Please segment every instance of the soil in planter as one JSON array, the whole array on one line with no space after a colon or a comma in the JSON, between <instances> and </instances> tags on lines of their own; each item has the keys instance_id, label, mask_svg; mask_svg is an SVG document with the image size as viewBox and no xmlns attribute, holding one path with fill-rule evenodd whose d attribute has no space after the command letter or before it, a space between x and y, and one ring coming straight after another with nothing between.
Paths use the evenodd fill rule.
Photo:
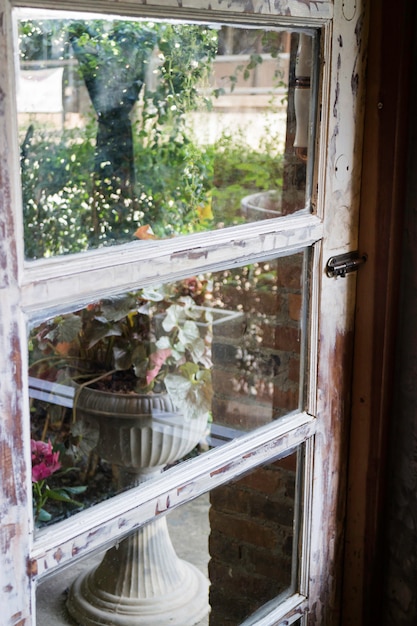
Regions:
<instances>
[{"instance_id":1,"label":"soil in planter","mask_svg":"<svg viewBox=\"0 0 417 626\"><path fill-rule=\"evenodd\" d=\"M94 382L89 386L94 389L107 392L114 393L134 394L139 392L136 388L138 384L138 380L133 371L133 369L113 372Z\"/></svg>"}]
</instances>

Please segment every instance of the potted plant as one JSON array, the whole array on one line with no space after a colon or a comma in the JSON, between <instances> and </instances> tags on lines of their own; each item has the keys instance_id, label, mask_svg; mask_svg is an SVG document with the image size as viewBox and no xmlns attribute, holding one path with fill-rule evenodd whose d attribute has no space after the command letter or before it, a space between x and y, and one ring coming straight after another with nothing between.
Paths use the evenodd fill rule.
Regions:
<instances>
[{"instance_id":1,"label":"potted plant","mask_svg":"<svg viewBox=\"0 0 417 626\"><path fill-rule=\"evenodd\" d=\"M186 454L190 445L194 447L206 427L212 399L211 372L211 325L212 315L209 309L197 305L189 295L179 295L166 287L155 289L144 289L117 297L106 298L91 304L77 312L57 316L38 327L31 337L32 373L38 378L44 378L75 387L73 406L74 420L81 419L99 429L98 450L102 457L110 462L136 469L146 462L137 455L148 456L151 452L131 447L130 459L124 430L140 420L140 428L149 428L151 421L154 431L172 429L176 424L184 431L186 423L195 444L182 433L183 444L177 452ZM158 464L162 466L174 460L161 450ZM148 446L160 446L155 432ZM114 429L118 431L119 451Z\"/></svg>"},{"instance_id":2,"label":"potted plant","mask_svg":"<svg viewBox=\"0 0 417 626\"><path fill-rule=\"evenodd\" d=\"M32 374L39 378L47 378L55 383L69 385L73 392L73 408L76 418L96 425L99 432L97 450L102 457L118 467L119 489L139 483L161 472L165 465L176 461L193 449L206 429L211 403L211 312L181 290L162 288L144 289L118 297L102 299L77 312L58 316L42 324L32 335ZM140 528L106 553L100 565L79 577L71 587L67 604L69 612L81 624L126 624L128 619L158 624L172 623L177 625L194 624L208 611L208 581L194 566L178 559L170 540L164 517ZM129 584L120 586L121 579Z\"/></svg>"},{"instance_id":3,"label":"potted plant","mask_svg":"<svg viewBox=\"0 0 417 626\"><path fill-rule=\"evenodd\" d=\"M210 372L211 362L210 352L211 336L210 326L212 318L209 310L196 304L190 296L173 297L164 287L156 289L145 289L132 293L100 300L76 312L57 316L38 327L31 339L32 370L41 378L54 372L62 379L62 369L82 386L88 385L104 391L144 394L168 392L179 410L183 411L187 419L209 410L211 398Z\"/></svg>"}]
</instances>

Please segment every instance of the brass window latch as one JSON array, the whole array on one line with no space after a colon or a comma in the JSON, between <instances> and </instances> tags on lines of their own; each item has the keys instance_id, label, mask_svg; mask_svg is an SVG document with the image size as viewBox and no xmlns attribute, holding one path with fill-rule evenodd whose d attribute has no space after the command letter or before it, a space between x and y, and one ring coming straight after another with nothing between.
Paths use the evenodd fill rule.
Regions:
<instances>
[{"instance_id":1,"label":"brass window latch","mask_svg":"<svg viewBox=\"0 0 417 626\"><path fill-rule=\"evenodd\" d=\"M350 252L329 258L326 267L326 273L328 277L344 277L348 274L356 271L367 261L367 254L361 254L357 251Z\"/></svg>"}]
</instances>

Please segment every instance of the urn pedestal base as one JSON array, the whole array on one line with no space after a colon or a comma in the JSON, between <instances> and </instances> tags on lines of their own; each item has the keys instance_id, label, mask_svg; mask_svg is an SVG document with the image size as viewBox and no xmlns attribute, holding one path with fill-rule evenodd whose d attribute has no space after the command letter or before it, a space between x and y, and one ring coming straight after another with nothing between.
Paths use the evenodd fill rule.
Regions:
<instances>
[{"instance_id":1,"label":"urn pedestal base","mask_svg":"<svg viewBox=\"0 0 417 626\"><path fill-rule=\"evenodd\" d=\"M94 569L78 577L71 587L66 605L71 616L83 626L194 626L208 613L208 579L192 564L178 558L173 547L169 536L165 517L143 527L111 549L107 551L101 563Z\"/></svg>"}]
</instances>

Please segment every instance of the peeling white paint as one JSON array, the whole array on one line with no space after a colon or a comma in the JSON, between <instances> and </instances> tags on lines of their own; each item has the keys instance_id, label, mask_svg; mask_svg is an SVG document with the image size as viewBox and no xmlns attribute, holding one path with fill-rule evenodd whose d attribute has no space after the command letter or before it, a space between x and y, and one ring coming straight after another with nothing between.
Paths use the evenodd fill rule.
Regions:
<instances>
[{"instance_id":1,"label":"peeling white paint","mask_svg":"<svg viewBox=\"0 0 417 626\"><path fill-rule=\"evenodd\" d=\"M298 215L275 222L251 225L227 231L144 247L132 245L61 259L24 263L21 219L16 171L19 159L15 128L10 6L6 0L0 0L0 283L0 351L2 355L0 395L0 461L2 465L0 524L0 543L3 565L0 571L0 601L4 626L35 626L32 600L36 591L32 580L48 574L77 556L98 549L159 512L176 505L232 477L243 465L247 469L314 436L313 462L305 475L312 490L310 529L303 546L307 602L300 598L315 624L337 623L336 589L341 532L338 492L341 487L344 428L348 390L348 363L345 359L352 331L354 278L330 279L325 276L324 268L329 256L355 247L356 239L361 142L362 96L364 71L366 22L361 0L314 1L302 0L122 0L90 0L81 5L85 10L185 18L195 14L200 18L277 24L279 12L286 24L323 25L326 60L321 96L322 121L318 171L317 216ZM120 292L134 285L169 280L195 272L299 250L321 240L321 256L313 282L311 328L317 327L311 349L309 390L316 392L310 406L317 407L317 419L302 413L236 442L226 452L220 449L202 456L199 470L179 468L153 484L128 492L40 533L32 546L30 500L29 415L26 396L25 317L35 320L46 313L85 303L99 295ZM73 9L75 4L67 0L44 0L43 7ZM334 165L343 155L346 175L336 177ZM32 0L26 5L37 6Z\"/></svg>"}]
</instances>

